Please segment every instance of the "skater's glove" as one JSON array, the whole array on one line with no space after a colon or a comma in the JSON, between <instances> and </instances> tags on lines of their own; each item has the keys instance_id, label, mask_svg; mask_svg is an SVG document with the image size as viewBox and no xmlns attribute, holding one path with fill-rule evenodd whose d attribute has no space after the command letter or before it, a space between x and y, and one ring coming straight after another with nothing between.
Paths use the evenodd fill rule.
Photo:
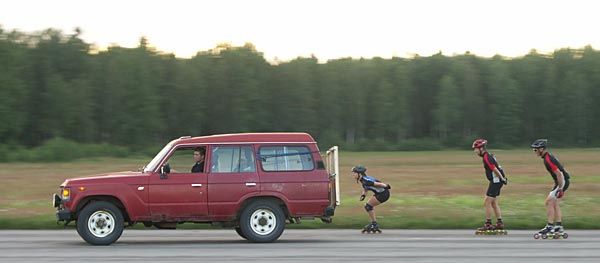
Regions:
<instances>
[{"instance_id":1,"label":"skater's glove","mask_svg":"<svg viewBox=\"0 0 600 263\"><path fill-rule=\"evenodd\" d=\"M559 188L556 192L555 194L556 198L562 198L563 196L563 190Z\"/></svg>"},{"instance_id":2,"label":"skater's glove","mask_svg":"<svg viewBox=\"0 0 600 263\"><path fill-rule=\"evenodd\" d=\"M391 189L391 185L389 184L387 184L385 188L387 189Z\"/></svg>"},{"instance_id":3,"label":"skater's glove","mask_svg":"<svg viewBox=\"0 0 600 263\"><path fill-rule=\"evenodd\" d=\"M364 194L360 196L359 201L363 201L364 200L366 196Z\"/></svg>"},{"instance_id":4,"label":"skater's glove","mask_svg":"<svg viewBox=\"0 0 600 263\"><path fill-rule=\"evenodd\" d=\"M502 181L503 184L506 185L508 184L508 180L505 176Z\"/></svg>"}]
</instances>

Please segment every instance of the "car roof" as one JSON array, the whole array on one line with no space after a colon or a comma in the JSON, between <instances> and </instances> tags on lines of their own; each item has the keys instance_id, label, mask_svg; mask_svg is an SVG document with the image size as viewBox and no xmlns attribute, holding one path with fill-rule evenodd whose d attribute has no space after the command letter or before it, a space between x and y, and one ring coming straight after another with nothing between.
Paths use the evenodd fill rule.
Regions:
<instances>
[{"instance_id":1,"label":"car roof","mask_svg":"<svg viewBox=\"0 0 600 263\"><path fill-rule=\"evenodd\" d=\"M300 133L291 132L287 133L244 133L222 134L194 137L182 137L177 140L177 144L186 144L207 143L211 144L216 143L315 143L315 142L312 136L306 133Z\"/></svg>"}]
</instances>

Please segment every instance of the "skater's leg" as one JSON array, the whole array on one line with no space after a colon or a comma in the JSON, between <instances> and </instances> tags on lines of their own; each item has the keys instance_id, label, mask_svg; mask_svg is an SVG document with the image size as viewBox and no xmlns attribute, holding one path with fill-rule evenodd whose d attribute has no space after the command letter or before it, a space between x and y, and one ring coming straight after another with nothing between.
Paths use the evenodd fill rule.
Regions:
<instances>
[{"instance_id":1,"label":"skater's leg","mask_svg":"<svg viewBox=\"0 0 600 263\"><path fill-rule=\"evenodd\" d=\"M486 196L484 200L484 210L485 208L486 219L491 220L492 212L493 211L492 202L494 198L489 196Z\"/></svg>"},{"instance_id":2,"label":"skater's leg","mask_svg":"<svg viewBox=\"0 0 600 263\"><path fill-rule=\"evenodd\" d=\"M367 205L371 207L370 209L366 209L369 215L372 222L375 222L376 220L376 216L373 208L381 203L373 196L368 200ZM365 207L367 207L366 205Z\"/></svg>"},{"instance_id":3,"label":"skater's leg","mask_svg":"<svg viewBox=\"0 0 600 263\"><path fill-rule=\"evenodd\" d=\"M554 211L554 218L555 222L562 222L562 215L560 207L560 199L556 199L558 200L555 200Z\"/></svg>"},{"instance_id":4,"label":"skater's leg","mask_svg":"<svg viewBox=\"0 0 600 263\"><path fill-rule=\"evenodd\" d=\"M501 212L500 208L498 204L498 198L500 197L496 197L495 199L494 197L491 203L492 207L493 207L494 213L497 219L502 219Z\"/></svg>"},{"instance_id":5,"label":"skater's leg","mask_svg":"<svg viewBox=\"0 0 600 263\"><path fill-rule=\"evenodd\" d=\"M500 211L500 210L497 203L497 198L500 194L500 191L502 187L502 184L498 183L494 183L490 182L488 186L488 187L484 201L484 207L487 219L490 220L492 216L492 212L494 212L497 218L501 218Z\"/></svg>"},{"instance_id":6,"label":"skater's leg","mask_svg":"<svg viewBox=\"0 0 600 263\"><path fill-rule=\"evenodd\" d=\"M556 202L557 200L553 198L553 197L549 195L546 199L546 205L547 213L548 223L554 223L555 219L555 208Z\"/></svg>"},{"instance_id":7,"label":"skater's leg","mask_svg":"<svg viewBox=\"0 0 600 263\"><path fill-rule=\"evenodd\" d=\"M555 213L555 225L554 232L563 233L564 229L562 225L562 215L560 207L560 199L558 199L556 200Z\"/></svg>"},{"instance_id":8,"label":"skater's leg","mask_svg":"<svg viewBox=\"0 0 600 263\"><path fill-rule=\"evenodd\" d=\"M376 216L374 210L372 210L368 212L368 214L372 222L376 221Z\"/></svg>"}]
</instances>

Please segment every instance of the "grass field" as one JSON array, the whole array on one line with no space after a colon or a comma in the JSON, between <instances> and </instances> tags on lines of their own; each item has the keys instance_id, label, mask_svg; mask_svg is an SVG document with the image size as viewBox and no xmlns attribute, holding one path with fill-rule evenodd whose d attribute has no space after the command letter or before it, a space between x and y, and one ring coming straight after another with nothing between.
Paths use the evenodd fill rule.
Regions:
<instances>
[{"instance_id":1,"label":"grass field","mask_svg":"<svg viewBox=\"0 0 600 263\"><path fill-rule=\"evenodd\" d=\"M346 152L341 151L340 157L342 204L336 211L333 224L327 225L318 221L305 221L300 225L289 226L295 228L304 227L308 228L325 227L358 228L369 222L362 203L358 201L361 190L359 185L355 183L349 171L356 163L368 166L368 174L392 185L392 196L388 202L376 208L378 220L383 228L460 228L473 229L481 225L485 218L482 205L487 185L481 159L470 151L400 152ZM51 206L51 194L58 191L58 185L67 178L110 172L136 170L150 159L135 159L100 158L66 163L0 163L0 178L4 187L0 195L0 229L13 228L63 228L56 225L54 218L55 211ZM509 177L509 185L503 188L500 200L504 221L509 229L528 229L541 228L546 222L544 200L553 184L540 159L528 150L491 150ZM558 157L572 177L571 184L562 204L565 228L599 229L600 207L597 203L600 199L600 149L553 149L553 153ZM184 224L185 227L196 227L205 225Z\"/></svg>"}]
</instances>

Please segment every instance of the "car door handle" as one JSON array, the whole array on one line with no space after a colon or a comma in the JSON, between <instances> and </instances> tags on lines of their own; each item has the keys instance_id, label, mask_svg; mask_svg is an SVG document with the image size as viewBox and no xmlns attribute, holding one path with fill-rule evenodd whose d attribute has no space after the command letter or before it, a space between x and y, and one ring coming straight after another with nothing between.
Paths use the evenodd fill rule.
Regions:
<instances>
[{"instance_id":1,"label":"car door handle","mask_svg":"<svg viewBox=\"0 0 600 263\"><path fill-rule=\"evenodd\" d=\"M191 184L192 187L202 187L202 184Z\"/></svg>"},{"instance_id":2,"label":"car door handle","mask_svg":"<svg viewBox=\"0 0 600 263\"><path fill-rule=\"evenodd\" d=\"M246 183L245 185L249 187L257 186L256 185L256 183Z\"/></svg>"}]
</instances>

